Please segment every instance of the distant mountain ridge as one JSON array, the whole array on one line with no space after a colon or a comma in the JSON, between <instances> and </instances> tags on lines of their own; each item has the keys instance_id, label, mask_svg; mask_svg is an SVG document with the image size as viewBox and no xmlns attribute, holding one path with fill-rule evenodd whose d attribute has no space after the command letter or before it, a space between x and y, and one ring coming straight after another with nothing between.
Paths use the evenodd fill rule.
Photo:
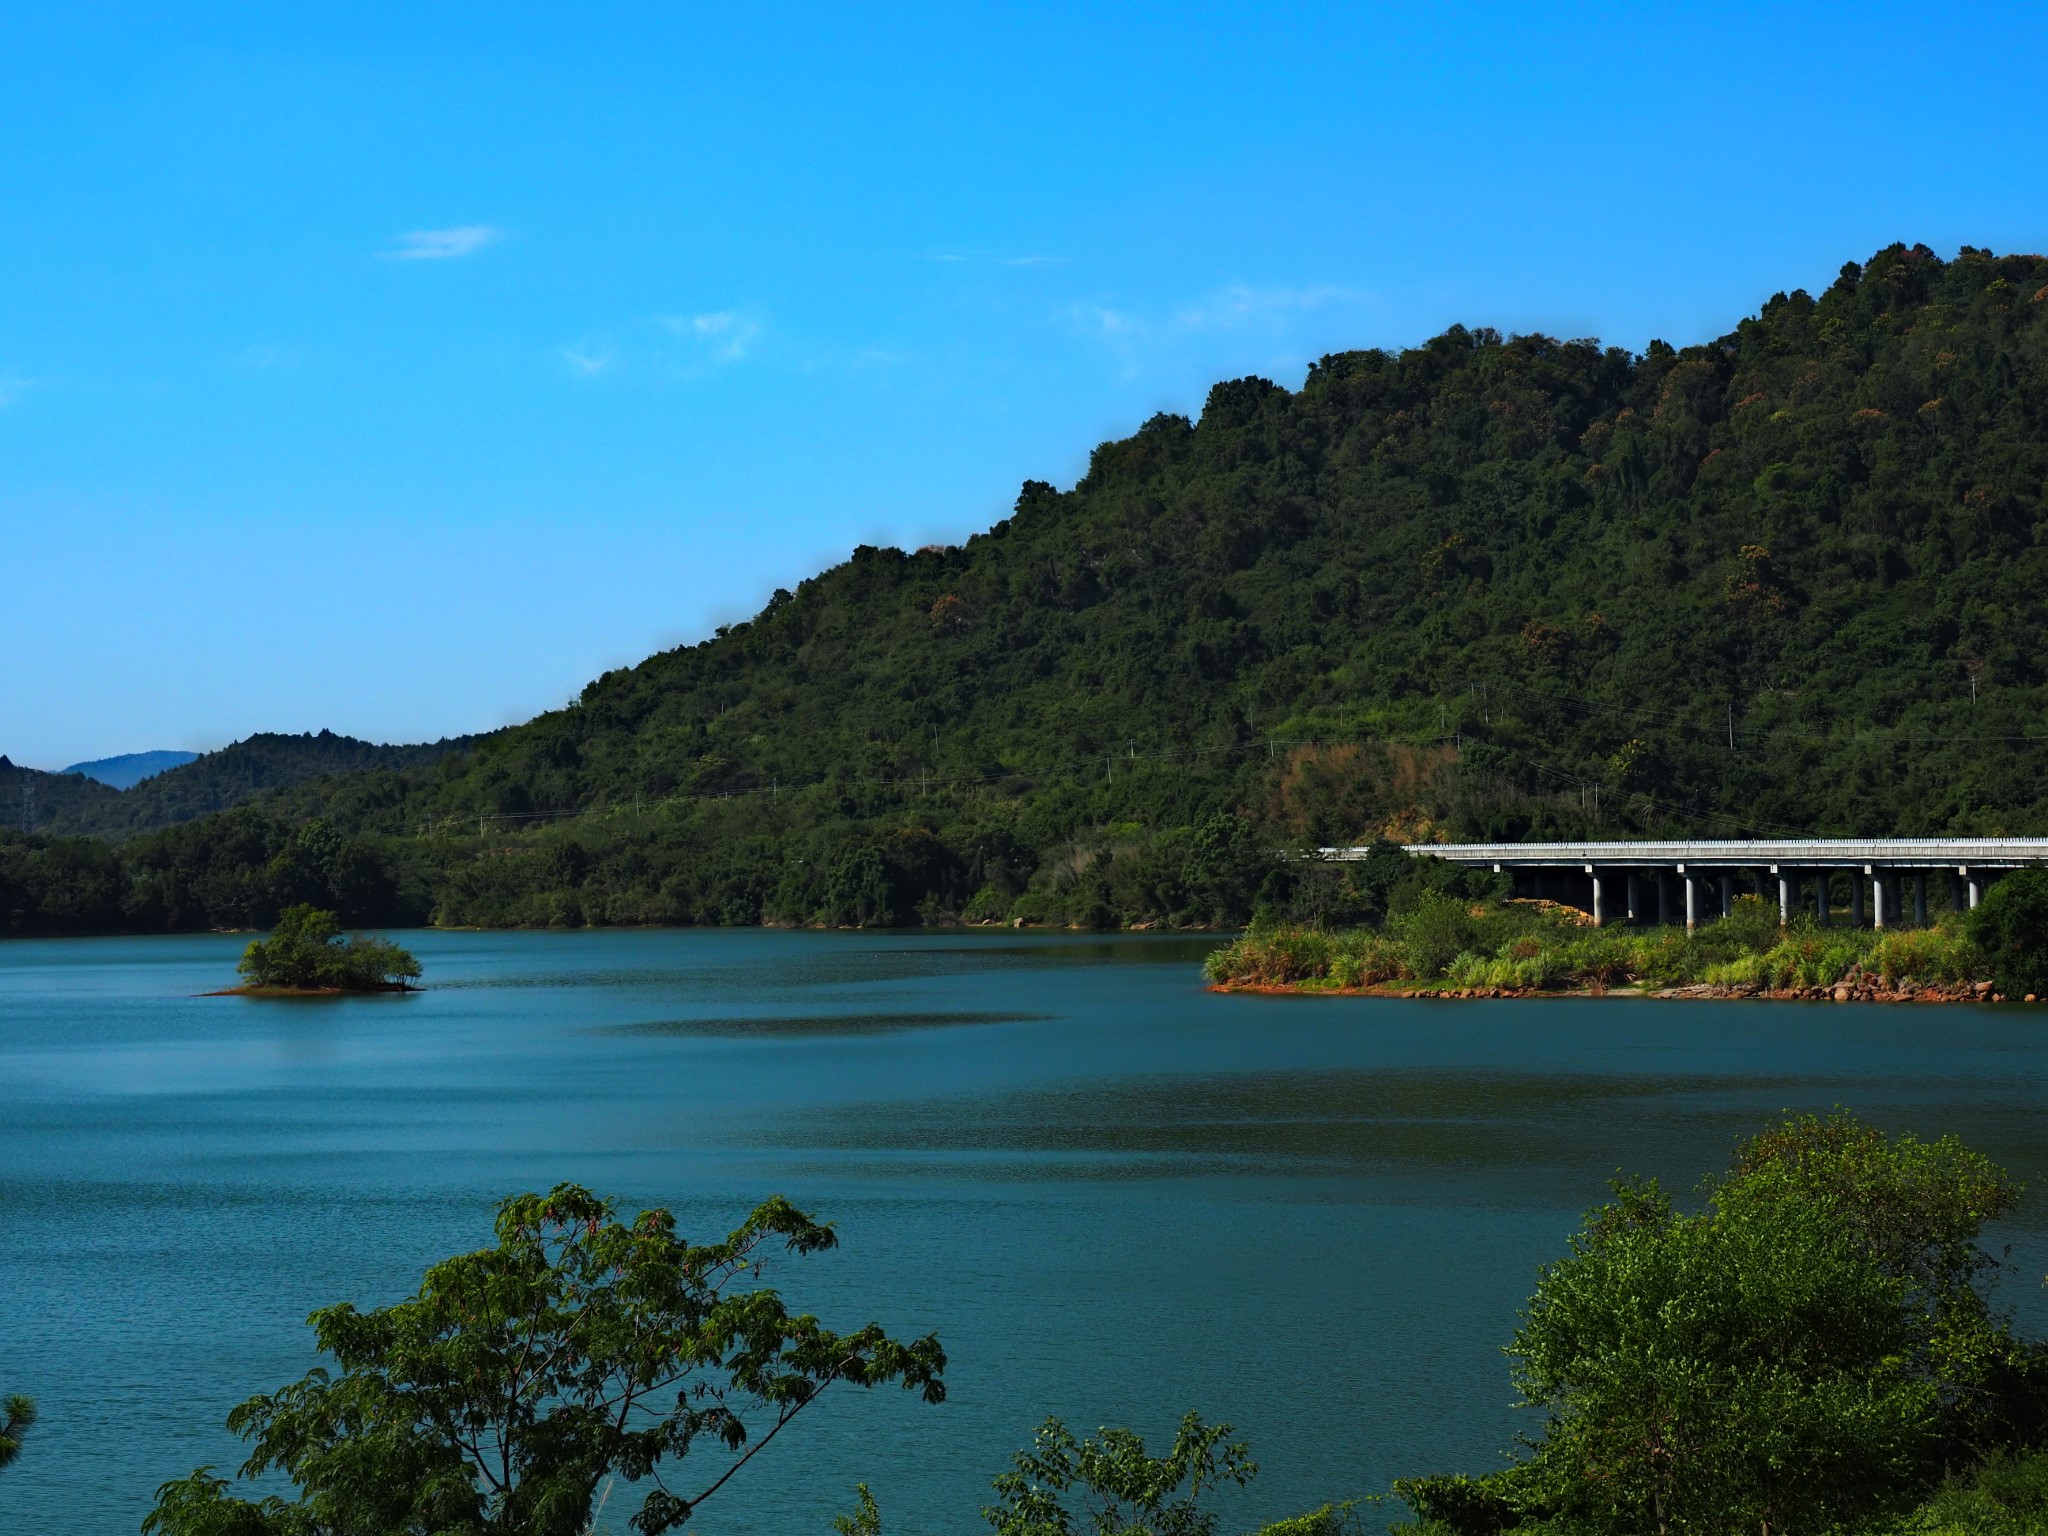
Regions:
<instances>
[{"instance_id":1,"label":"distant mountain ridge","mask_svg":"<svg viewBox=\"0 0 2048 1536\"><path fill-rule=\"evenodd\" d=\"M83 773L91 763L59 775L23 768L0 756L0 824L18 824L51 835L90 834L118 839L203 818L271 792L287 789L328 776L422 767L467 748L478 738L464 737L423 744L382 745L324 731L298 734L260 733L140 779L130 788L120 790Z\"/></svg>"},{"instance_id":2,"label":"distant mountain ridge","mask_svg":"<svg viewBox=\"0 0 2048 1536\"><path fill-rule=\"evenodd\" d=\"M159 773L195 761L201 754L187 751L159 749L117 755L70 765L59 772L64 775L79 775L119 790L125 790Z\"/></svg>"}]
</instances>

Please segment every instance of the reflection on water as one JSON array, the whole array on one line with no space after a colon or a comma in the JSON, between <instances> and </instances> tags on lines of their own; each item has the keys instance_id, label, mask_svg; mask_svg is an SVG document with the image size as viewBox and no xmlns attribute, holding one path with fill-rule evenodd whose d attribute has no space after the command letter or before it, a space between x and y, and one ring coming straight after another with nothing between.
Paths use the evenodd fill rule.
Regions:
<instances>
[{"instance_id":1,"label":"reflection on water","mask_svg":"<svg viewBox=\"0 0 2048 1536\"><path fill-rule=\"evenodd\" d=\"M1265 1468L1226 1525L1383 1488L1389 1476L1430 1468L1486 1470L1517 1431L1499 1350L1540 1264L1622 1169L1690 1191L1739 1138L1782 1111L1847 1105L1890 1127L1962 1134L2048 1192L2048 1056L2038 1024L2020 1010L1553 1001L1503 1005L1212 996L1199 983L1205 936L640 933L407 935L430 985L414 998L342 1000L323 1008L195 995L230 978L242 941L219 937L0 945L0 1194L10 1242L0 1265L0 1391L33 1391L46 1411L36 1441L0 1484L0 1526L93 1535L133 1532L158 1481L244 1454L218 1427L229 1406L312 1365L302 1319L318 1304L394 1299L438 1256L486 1243L494 1200L572 1178L636 1204L666 1203L695 1238L725 1231L765 1194L783 1192L839 1225L840 1252L773 1268L769 1279L826 1320L938 1331L952 1355L950 1402L935 1411L889 1397L824 1404L692 1524L700 1532L818 1532L869 1481L892 1531L914 1536L974 1526L990 1477L1047 1412L1165 1432L1187 1407L1235 1420ZM2012 1306L2041 1326L2048 1236L2042 1197L2014 1223Z\"/></svg>"}]
</instances>

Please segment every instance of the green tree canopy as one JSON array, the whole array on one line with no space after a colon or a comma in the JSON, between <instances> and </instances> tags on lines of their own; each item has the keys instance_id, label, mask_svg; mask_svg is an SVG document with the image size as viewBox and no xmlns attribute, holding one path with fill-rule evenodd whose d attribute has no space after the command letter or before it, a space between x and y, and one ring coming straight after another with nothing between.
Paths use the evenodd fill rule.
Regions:
<instances>
[{"instance_id":1,"label":"green tree canopy","mask_svg":"<svg viewBox=\"0 0 2048 1536\"><path fill-rule=\"evenodd\" d=\"M1036 1433L1032 1447L1015 1455L1013 1468L993 1481L998 1503L983 1511L998 1536L1076 1536L1085 1529L1095 1536L1213 1536L1219 1516L1201 1505L1204 1494L1224 1482L1244 1486L1258 1470L1243 1442L1230 1442L1231 1424L1205 1425L1198 1414L1189 1412L1177 1430L1172 1448L1162 1457L1149 1456L1142 1438L1127 1428L1106 1428L1079 1442L1058 1418L1049 1418Z\"/></svg>"},{"instance_id":2,"label":"green tree canopy","mask_svg":"<svg viewBox=\"0 0 2048 1536\"><path fill-rule=\"evenodd\" d=\"M143 1528L154 1536L582 1536L600 1484L615 1478L645 1492L629 1523L644 1536L677 1528L832 1385L898 1385L932 1403L943 1401L945 1356L935 1336L900 1343L873 1323L842 1334L788 1310L776 1290L748 1285L776 1241L790 1254L814 1254L836 1246L834 1231L777 1197L722 1240L692 1246L662 1209L620 1223L608 1202L564 1184L548 1195L517 1195L499 1207L496 1246L434 1265L412 1299L365 1313L346 1303L314 1313L310 1324L335 1365L234 1409L228 1427L255 1444L241 1475L283 1474L297 1495L244 1499L206 1468L163 1486ZM692 1451L714 1462L681 1491L674 1485Z\"/></svg>"},{"instance_id":3,"label":"green tree canopy","mask_svg":"<svg viewBox=\"0 0 2048 1536\"><path fill-rule=\"evenodd\" d=\"M1681 1214L1655 1184L1617 1184L1615 1201L1590 1213L1565 1258L1546 1268L1509 1351L1524 1402L1546 1416L1525 1460L1493 1478L1417 1478L1396 1489L1439 1528L1479 1536L1535 1520L1589 1536L1823 1530L1890 1511L1929 1488L1946 1460L1971 1459L2037 1432L2044 1385L2039 1355L1990 1310L1981 1285L1997 1264L1978 1244L1982 1225L2008 1211L2019 1191L2000 1169L1951 1138L1932 1143L1884 1135L1843 1113L1789 1120L1742 1145L1728 1175L1706 1184L1707 1208Z\"/></svg>"}]
</instances>

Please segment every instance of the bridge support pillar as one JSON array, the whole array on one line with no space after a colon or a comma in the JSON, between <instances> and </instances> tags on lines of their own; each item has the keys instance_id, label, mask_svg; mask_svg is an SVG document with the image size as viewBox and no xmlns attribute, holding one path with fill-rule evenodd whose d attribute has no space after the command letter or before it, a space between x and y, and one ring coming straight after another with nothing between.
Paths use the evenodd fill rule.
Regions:
<instances>
[{"instance_id":1,"label":"bridge support pillar","mask_svg":"<svg viewBox=\"0 0 2048 1536\"><path fill-rule=\"evenodd\" d=\"M1815 909L1816 923L1818 927L1825 928L1829 925L1831 902L1831 885L1832 871L1824 867L1815 871Z\"/></svg>"},{"instance_id":2,"label":"bridge support pillar","mask_svg":"<svg viewBox=\"0 0 2048 1536\"><path fill-rule=\"evenodd\" d=\"M1797 900L1797 877L1789 870L1781 868L1777 871L1778 903L1781 926L1788 926L1791 920L1792 910Z\"/></svg>"},{"instance_id":3,"label":"bridge support pillar","mask_svg":"<svg viewBox=\"0 0 2048 1536\"><path fill-rule=\"evenodd\" d=\"M1682 870L1681 874L1684 882L1685 925L1688 931L1695 930L1698 922L1699 886L1701 877L1696 874Z\"/></svg>"},{"instance_id":4,"label":"bridge support pillar","mask_svg":"<svg viewBox=\"0 0 2048 1536\"><path fill-rule=\"evenodd\" d=\"M1924 928L1927 924L1927 878L1924 871L1917 871L1913 877L1914 907L1914 920L1915 926Z\"/></svg>"},{"instance_id":5,"label":"bridge support pillar","mask_svg":"<svg viewBox=\"0 0 2048 1536\"><path fill-rule=\"evenodd\" d=\"M1977 870L1965 866L1960 873L1965 884L1967 909L1973 910L1978 906L1981 899L1983 882Z\"/></svg>"},{"instance_id":6,"label":"bridge support pillar","mask_svg":"<svg viewBox=\"0 0 2048 1536\"><path fill-rule=\"evenodd\" d=\"M1721 913L1721 918L1725 920L1732 916L1732 907L1735 890L1736 872L1729 870L1722 873L1719 880Z\"/></svg>"},{"instance_id":7,"label":"bridge support pillar","mask_svg":"<svg viewBox=\"0 0 2048 1536\"><path fill-rule=\"evenodd\" d=\"M1593 926L1598 927L1604 926L1606 918L1606 905L1604 899L1603 875L1597 866L1588 863L1584 869L1591 879L1591 914Z\"/></svg>"},{"instance_id":8,"label":"bridge support pillar","mask_svg":"<svg viewBox=\"0 0 2048 1536\"><path fill-rule=\"evenodd\" d=\"M1886 872L1878 866L1867 866L1870 883L1872 906L1872 927L1881 931L1886 925L1887 905Z\"/></svg>"}]
</instances>

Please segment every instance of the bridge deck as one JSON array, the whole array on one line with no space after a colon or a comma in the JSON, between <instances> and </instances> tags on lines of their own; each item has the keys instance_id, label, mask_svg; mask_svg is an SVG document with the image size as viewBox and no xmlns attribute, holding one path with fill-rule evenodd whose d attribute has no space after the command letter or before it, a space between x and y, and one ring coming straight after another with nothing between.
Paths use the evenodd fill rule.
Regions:
<instances>
[{"instance_id":1,"label":"bridge deck","mask_svg":"<svg viewBox=\"0 0 2048 1536\"><path fill-rule=\"evenodd\" d=\"M2048 863L2048 838L1900 838L1896 839L1822 839L1627 841L1408 845L1408 851L1462 863L1528 868L1596 865L1623 868L1685 867L1772 868L1781 865L1809 868L1880 866L1895 869L2009 869L2032 863ZM1340 860L1362 859L1370 850L1362 847L1320 849L1325 857Z\"/></svg>"}]
</instances>

